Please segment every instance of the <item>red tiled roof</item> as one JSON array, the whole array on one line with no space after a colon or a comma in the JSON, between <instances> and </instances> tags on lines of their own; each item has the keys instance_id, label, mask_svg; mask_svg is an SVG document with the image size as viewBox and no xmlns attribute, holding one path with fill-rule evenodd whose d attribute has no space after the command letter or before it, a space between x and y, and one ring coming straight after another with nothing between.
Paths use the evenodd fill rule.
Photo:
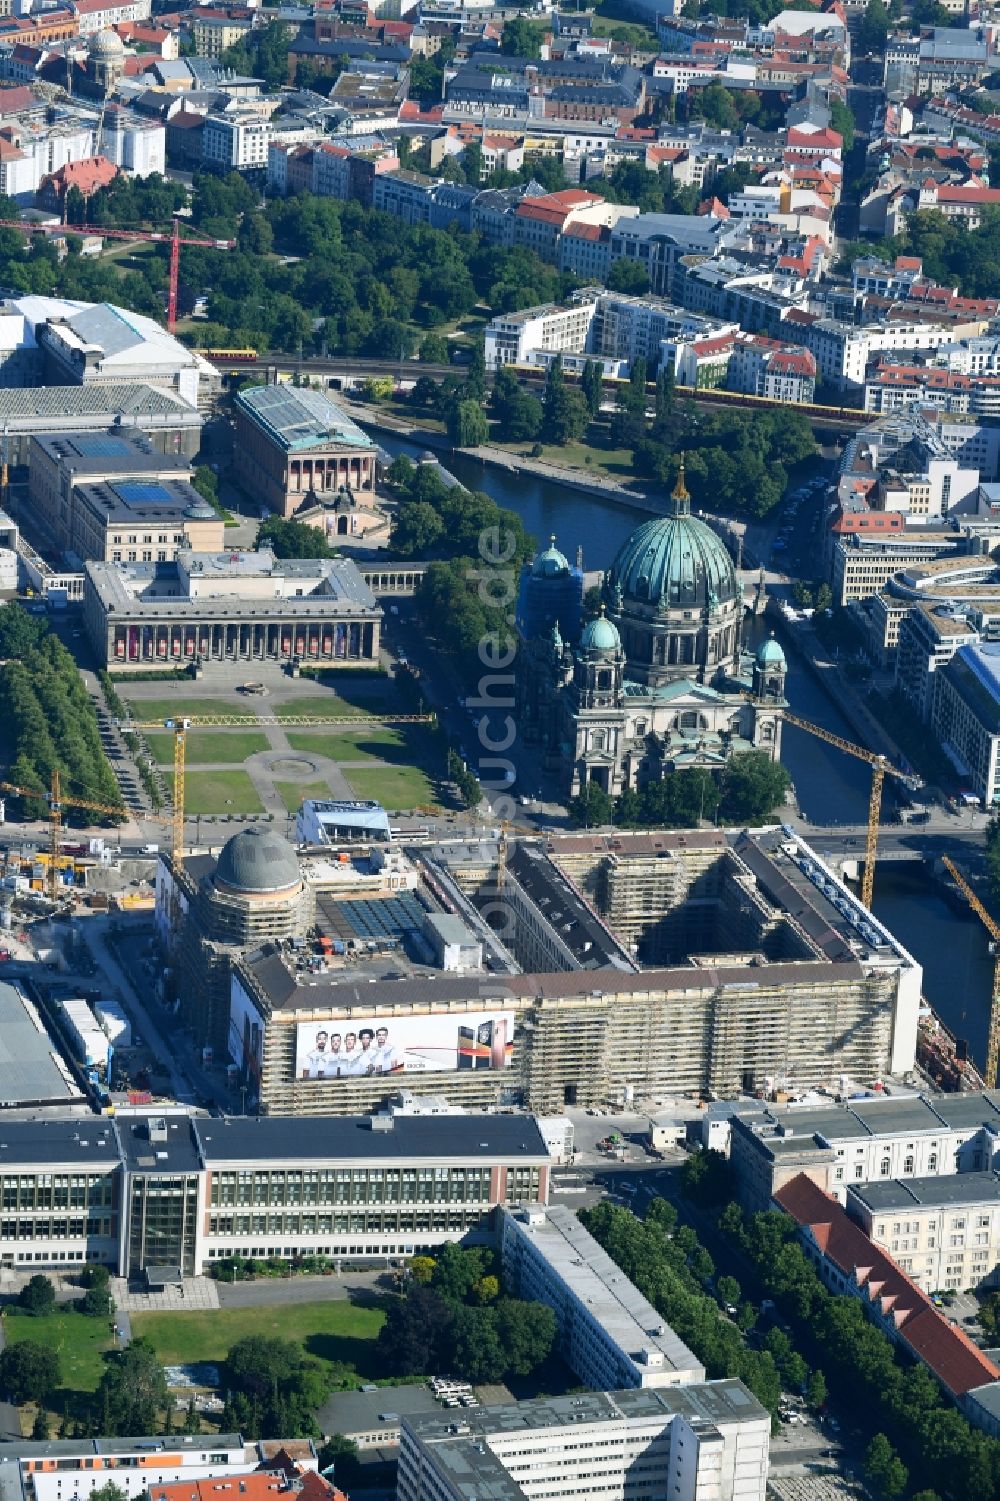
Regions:
<instances>
[{"instance_id":1,"label":"red tiled roof","mask_svg":"<svg viewBox=\"0 0 1000 1501\"><path fill-rule=\"evenodd\" d=\"M605 235L610 233L608 227L573 220L564 231L564 235L590 241L599 241Z\"/></svg>"},{"instance_id":2,"label":"red tiled roof","mask_svg":"<svg viewBox=\"0 0 1000 1501\"><path fill-rule=\"evenodd\" d=\"M728 334L693 342L691 347L696 356L709 355L733 349L735 337L733 334Z\"/></svg>"},{"instance_id":3,"label":"red tiled roof","mask_svg":"<svg viewBox=\"0 0 1000 1501\"><path fill-rule=\"evenodd\" d=\"M728 220L731 216L728 207L715 196L701 201L697 209L697 214L703 216L711 216L715 218Z\"/></svg>"},{"instance_id":4,"label":"red tiled roof","mask_svg":"<svg viewBox=\"0 0 1000 1501\"><path fill-rule=\"evenodd\" d=\"M105 157L98 156L68 163L42 180L39 192L50 184L59 195L75 186L84 196L88 196L102 187L109 185L118 174L119 169Z\"/></svg>"},{"instance_id":5,"label":"red tiled roof","mask_svg":"<svg viewBox=\"0 0 1000 1501\"><path fill-rule=\"evenodd\" d=\"M973 204L991 205L1000 203L1000 189L966 186L938 186L937 191L938 203Z\"/></svg>"},{"instance_id":6,"label":"red tiled roof","mask_svg":"<svg viewBox=\"0 0 1000 1501\"><path fill-rule=\"evenodd\" d=\"M6 162L20 160L24 159L24 153L9 140L4 136L0 134L0 162Z\"/></svg>"},{"instance_id":7,"label":"red tiled roof","mask_svg":"<svg viewBox=\"0 0 1000 1501\"><path fill-rule=\"evenodd\" d=\"M876 1246L848 1216L845 1210L803 1173L798 1175L776 1193L774 1199L803 1229L807 1227L826 1258L846 1277L852 1279L866 1300L876 1307L882 1318L894 1322L902 1342L925 1363L949 1393L957 1397L977 1387L1000 1379L1000 1372L961 1330L939 1314L925 1294L880 1247Z\"/></svg>"},{"instance_id":8,"label":"red tiled roof","mask_svg":"<svg viewBox=\"0 0 1000 1501\"><path fill-rule=\"evenodd\" d=\"M0 116L20 112L28 109L39 102L31 88L25 84L11 87L0 87Z\"/></svg>"},{"instance_id":9,"label":"red tiled roof","mask_svg":"<svg viewBox=\"0 0 1000 1501\"><path fill-rule=\"evenodd\" d=\"M442 102L426 110L422 109L418 101L414 100L405 100L400 107L398 116L400 123L407 122L422 122L439 123L443 118L444 106Z\"/></svg>"},{"instance_id":10,"label":"red tiled roof","mask_svg":"<svg viewBox=\"0 0 1000 1501\"><path fill-rule=\"evenodd\" d=\"M843 137L829 128L811 130L804 127L790 127L787 134L787 144L812 147L818 149L841 149L843 145Z\"/></svg>"},{"instance_id":11,"label":"red tiled roof","mask_svg":"<svg viewBox=\"0 0 1000 1501\"><path fill-rule=\"evenodd\" d=\"M805 376L815 376L816 370L816 364L815 359L811 352L806 350L780 350L771 356L769 362L770 367L777 371L789 374Z\"/></svg>"}]
</instances>

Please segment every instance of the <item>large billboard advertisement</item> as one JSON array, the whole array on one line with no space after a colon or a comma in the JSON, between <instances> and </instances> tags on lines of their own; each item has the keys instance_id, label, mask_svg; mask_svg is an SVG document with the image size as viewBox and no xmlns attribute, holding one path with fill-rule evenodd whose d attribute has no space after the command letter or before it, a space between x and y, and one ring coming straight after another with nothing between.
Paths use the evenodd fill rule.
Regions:
<instances>
[{"instance_id":1,"label":"large billboard advertisement","mask_svg":"<svg viewBox=\"0 0 1000 1501\"><path fill-rule=\"evenodd\" d=\"M514 1012L478 1011L416 1017L386 1018L350 1018L297 1024L295 1076L302 1081L507 1068L513 1059Z\"/></svg>"}]
</instances>

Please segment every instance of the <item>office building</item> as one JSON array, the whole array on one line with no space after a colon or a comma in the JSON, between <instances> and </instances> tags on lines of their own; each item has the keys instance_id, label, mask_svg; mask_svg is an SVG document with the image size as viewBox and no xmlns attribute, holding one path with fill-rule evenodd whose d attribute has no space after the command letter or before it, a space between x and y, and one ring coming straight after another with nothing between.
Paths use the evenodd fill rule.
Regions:
<instances>
[{"instance_id":1,"label":"office building","mask_svg":"<svg viewBox=\"0 0 1000 1501\"><path fill-rule=\"evenodd\" d=\"M282 386L249 387L239 392L235 400L236 428L234 444L235 471L239 482L280 516L291 517L301 508L332 502L344 488L354 493L373 490L375 479L375 445L343 410L318 391Z\"/></svg>"},{"instance_id":2,"label":"office building","mask_svg":"<svg viewBox=\"0 0 1000 1501\"><path fill-rule=\"evenodd\" d=\"M177 550L172 561L151 561L144 545L141 561L134 561L135 547L130 547L128 561L101 562L87 563L84 595L86 627L101 664L140 669L158 661L323 662L360 666L378 661L382 610L353 562L348 559L279 559L270 551ZM222 547L222 521L207 507L221 536L209 546ZM209 526L199 518L185 517L184 527ZM147 542L147 533L127 533L128 540ZM130 486L116 486L115 494Z\"/></svg>"},{"instance_id":3,"label":"office building","mask_svg":"<svg viewBox=\"0 0 1000 1501\"><path fill-rule=\"evenodd\" d=\"M767 1491L770 1416L739 1381L727 1380L677 1388L598 1393L543 1399L446 1416L403 1416L397 1486L397 1501L466 1501L472 1495L503 1501L542 1501L544 1497L599 1495L609 1501L639 1501L652 1495L681 1501L763 1501Z\"/></svg>"},{"instance_id":4,"label":"office building","mask_svg":"<svg viewBox=\"0 0 1000 1501\"><path fill-rule=\"evenodd\" d=\"M532 1204L499 1211L499 1237L505 1285L523 1299L541 1302L555 1310L559 1333L559 1353L584 1385L596 1391L683 1386L705 1380L705 1368L571 1212L563 1205Z\"/></svg>"},{"instance_id":5,"label":"office building","mask_svg":"<svg viewBox=\"0 0 1000 1501\"><path fill-rule=\"evenodd\" d=\"M978 797L983 807L990 808L997 798L1000 754L1000 643L989 641L960 647L948 662L935 673L935 686L931 716L931 725L939 743L964 779L970 793Z\"/></svg>"},{"instance_id":6,"label":"office building","mask_svg":"<svg viewBox=\"0 0 1000 1501\"><path fill-rule=\"evenodd\" d=\"M183 1276L202 1275L213 1260L234 1256L295 1258L314 1254L367 1259L409 1255L484 1225L497 1205L548 1199L549 1158L543 1139L530 1116L468 1116L457 1133L451 1116L394 1116L258 1120L122 1113L114 1117L64 1116L4 1121L5 1156L0 1168L0 1264L20 1269L65 1268L97 1260L122 1277L165 1268Z\"/></svg>"}]
</instances>

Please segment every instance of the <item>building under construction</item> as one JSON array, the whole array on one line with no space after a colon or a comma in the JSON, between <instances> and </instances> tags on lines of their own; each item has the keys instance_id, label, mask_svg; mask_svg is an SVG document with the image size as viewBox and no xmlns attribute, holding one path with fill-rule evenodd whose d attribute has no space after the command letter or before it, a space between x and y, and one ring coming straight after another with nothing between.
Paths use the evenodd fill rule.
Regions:
<instances>
[{"instance_id":1,"label":"building under construction","mask_svg":"<svg viewBox=\"0 0 1000 1501\"><path fill-rule=\"evenodd\" d=\"M443 975L414 948L416 928L402 934L393 954L345 955L315 972L286 943L269 942L233 958L229 1033L233 1060L247 1073L262 1111L300 1114L365 1111L403 1086L418 1093L442 1093L467 1108L523 1104L537 1111L669 1095L724 1097L781 1088L840 1087L844 1075L865 1083L910 1072L915 1058L921 968L804 842L789 832L774 829L733 835L711 832L581 835L515 844L497 871L497 843L449 844L409 852L420 870L421 893L488 935L482 969Z\"/></svg>"}]
</instances>

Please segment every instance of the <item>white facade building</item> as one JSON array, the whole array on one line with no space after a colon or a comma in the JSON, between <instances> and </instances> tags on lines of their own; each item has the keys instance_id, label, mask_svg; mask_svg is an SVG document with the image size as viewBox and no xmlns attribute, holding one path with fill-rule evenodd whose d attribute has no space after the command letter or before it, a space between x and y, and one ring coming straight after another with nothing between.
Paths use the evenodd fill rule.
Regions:
<instances>
[{"instance_id":1,"label":"white facade building","mask_svg":"<svg viewBox=\"0 0 1000 1501\"><path fill-rule=\"evenodd\" d=\"M204 123L202 147L204 161L238 171L267 170L270 123L256 115L208 115Z\"/></svg>"},{"instance_id":2,"label":"white facade building","mask_svg":"<svg viewBox=\"0 0 1000 1501\"><path fill-rule=\"evenodd\" d=\"M595 1390L674 1387L705 1380L705 1368L566 1207L535 1204L502 1211L499 1221L504 1280L520 1297L542 1302L553 1308L558 1322L561 1354L582 1382Z\"/></svg>"},{"instance_id":3,"label":"white facade building","mask_svg":"<svg viewBox=\"0 0 1000 1501\"><path fill-rule=\"evenodd\" d=\"M138 177L146 177L155 173L162 175L166 172L166 130L163 124L128 115L121 111L108 110L101 138L101 153L119 167Z\"/></svg>"},{"instance_id":4,"label":"white facade building","mask_svg":"<svg viewBox=\"0 0 1000 1501\"><path fill-rule=\"evenodd\" d=\"M588 1495L606 1501L646 1501L652 1496L678 1501L763 1501L766 1495L770 1417L739 1381L726 1380L666 1391L628 1391L546 1399L462 1413L461 1422L448 1415L403 1417L397 1487L397 1501L468 1501L469 1496L490 1497L495 1501L576 1501Z\"/></svg>"},{"instance_id":5,"label":"white facade building","mask_svg":"<svg viewBox=\"0 0 1000 1501\"><path fill-rule=\"evenodd\" d=\"M953 1176L877 1181L848 1188L846 1210L873 1242L888 1252L925 1292L940 1289L958 1290L995 1284L1000 1260L1000 1179L992 1172Z\"/></svg>"}]
</instances>

